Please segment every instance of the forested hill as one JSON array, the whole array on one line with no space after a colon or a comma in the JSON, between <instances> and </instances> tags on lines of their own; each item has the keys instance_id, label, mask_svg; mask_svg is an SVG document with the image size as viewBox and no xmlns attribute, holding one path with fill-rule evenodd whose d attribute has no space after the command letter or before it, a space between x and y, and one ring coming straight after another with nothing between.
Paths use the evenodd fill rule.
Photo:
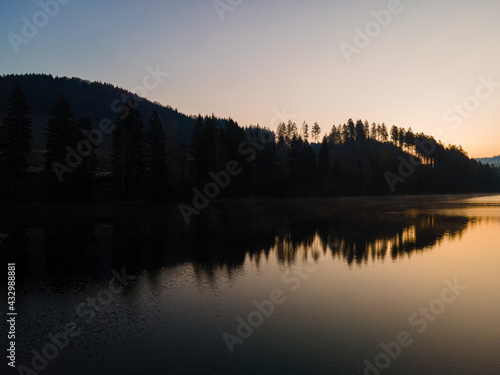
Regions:
<instances>
[{"instance_id":1,"label":"forested hill","mask_svg":"<svg viewBox=\"0 0 500 375\"><path fill-rule=\"evenodd\" d=\"M0 118L4 117L8 97L16 85L20 86L26 95L31 114L33 133L32 149L43 149L45 142L45 130L48 114L62 94L71 105L77 118L84 116L90 117L96 127L103 118L108 118L114 121L123 97L128 96L134 96L138 104L137 108L145 120L156 109L163 123L168 148L173 145L189 145L195 122L193 118L187 116L168 106L164 106L157 102L153 103L145 99L138 98L127 90L105 83L84 81L78 78L56 77L44 74L27 74L23 75L10 75L0 76ZM110 139L105 139L102 149L108 150Z\"/></svg>"},{"instance_id":2,"label":"forested hill","mask_svg":"<svg viewBox=\"0 0 500 375\"><path fill-rule=\"evenodd\" d=\"M300 127L291 121L279 123L275 132L255 126L241 127L234 120L207 116L188 117L171 108L136 97L127 91L108 84L86 82L76 78L54 78L49 75L0 76L0 200L45 200L80 201L114 199L192 199L194 207L199 207L200 199L207 204L209 198L228 198L254 196L329 196L500 192L500 169L469 158L461 146L445 145L431 136L394 125L388 126L350 118L346 123L332 126L326 134L316 122L311 128L304 122ZM113 124L103 128L98 123Z\"/></svg>"}]
</instances>

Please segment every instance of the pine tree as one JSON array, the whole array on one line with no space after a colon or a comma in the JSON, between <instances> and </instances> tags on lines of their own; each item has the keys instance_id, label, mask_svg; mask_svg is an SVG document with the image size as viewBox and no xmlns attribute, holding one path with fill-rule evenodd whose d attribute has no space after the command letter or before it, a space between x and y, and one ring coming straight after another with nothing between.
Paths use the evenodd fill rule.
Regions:
<instances>
[{"instance_id":1,"label":"pine tree","mask_svg":"<svg viewBox=\"0 0 500 375\"><path fill-rule=\"evenodd\" d=\"M197 118L192 138L191 150L192 162L192 167L194 178L195 184L201 184L204 180L209 171L207 163L208 161L208 151L205 136L205 127L203 119L200 114Z\"/></svg>"},{"instance_id":2,"label":"pine tree","mask_svg":"<svg viewBox=\"0 0 500 375\"><path fill-rule=\"evenodd\" d=\"M339 125L338 129L334 124L331 129L331 131L328 137L328 141L333 145L340 145L342 142L342 127Z\"/></svg>"},{"instance_id":3,"label":"pine tree","mask_svg":"<svg viewBox=\"0 0 500 375\"><path fill-rule=\"evenodd\" d=\"M289 170L288 175L290 181L295 180L296 165L300 155L301 147L301 141L295 136L291 139L290 146L287 151L287 169Z\"/></svg>"},{"instance_id":4,"label":"pine tree","mask_svg":"<svg viewBox=\"0 0 500 375\"><path fill-rule=\"evenodd\" d=\"M318 159L319 181L320 187L327 187L330 179L330 167L329 154L328 141L326 137L324 137L322 143L319 154Z\"/></svg>"},{"instance_id":5,"label":"pine tree","mask_svg":"<svg viewBox=\"0 0 500 375\"><path fill-rule=\"evenodd\" d=\"M380 133L380 135L382 142L387 142L387 141L389 137L388 131L386 126L384 122L381 126Z\"/></svg>"},{"instance_id":6,"label":"pine tree","mask_svg":"<svg viewBox=\"0 0 500 375\"><path fill-rule=\"evenodd\" d=\"M301 148L301 152L294 171L294 181L292 181L302 194L307 194L314 186L314 182L317 181L317 172L316 157L313 150L311 145L304 145Z\"/></svg>"},{"instance_id":7,"label":"pine tree","mask_svg":"<svg viewBox=\"0 0 500 375\"><path fill-rule=\"evenodd\" d=\"M349 119L346 126L345 131L344 141L348 146L349 150L351 151L353 142L356 137L356 127L352 119Z\"/></svg>"},{"instance_id":8,"label":"pine tree","mask_svg":"<svg viewBox=\"0 0 500 375\"><path fill-rule=\"evenodd\" d=\"M405 144L406 130L404 128L400 128L399 130L398 139L398 144L400 148L403 148Z\"/></svg>"},{"instance_id":9,"label":"pine tree","mask_svg":"<svg viewBox=\"0 0 500 375\"><path fill-rule=\"evenodd\" d=\"M359 143L363 143L366 139L365 126L361 120L358 120L356 123L355 127L356 135L356 141Z\"/></svg>"},{"instance_id":10,"label":"pine tree","mask_svg":"<svg viewBox=\"0 0 500 375\"><path fill-rule=\"evenodd\" d=\"M370 134L370 138L374 140L379 140L378 135L379 134L378 129L381 127L377 128L377 125L374 123L372 123Z\"/></svg>"},{"instance_id":11,"label":"pine tree","mask_svg":"<svg viewBox=\"0 0 500 375\"><path fill-rule=\"evenodd\" d=\"M76 123L76 128L78 129L80 140L78 144L81 145L77 150L82 160L80 164L73 173L77 184L77 191L79 192L80 198L90 198L91 194L92 184L94 180L98 164L98 159L95 152L95 146L87 140L82 138L82 131L90 132L92 129L92 122L90 118L83 115Z\"/></svg>"},{"instance_id":12,"label":"pine tree","mask_svg":"<svg viewBox=\"0 0 500 375\"><path fill-rule=\"evenodd\" d=\"M276 153L276 144L271 139L271 135L268 133L265 134L265 147L262 151L258 153L257 158L255 163L256 167L256 189L258 193L262 195L273 194L279 191L280 179L280 174L278 168L278 161Z\"/></svg>"},{"instance_id":13,"label":"pine tree","mask_svg":"<svg viewBox=\"0 0 500 375\"><path fill-rule=\"evenodd\" d=\"M399 138L399 130L397 126L393 125L390 132L391 136L391 140L393 144L397 146Z\"/></svg>"},{"instance_id":14,"label":"pine tree","mask_svg":"<svg viewBox=\"0 0 500 375\"><path fill-rule=\"evenodd\" d=\"M286 124L282 122L278 124L276 134L276 138L278 142L286 143L287 131Z\"/></svg>"},{"instance_id":15,"label":"pine tree","mask_svg":"<svg viewBox=\"0 0 500 375\"><path fill-rule=\"evenodd\" d=\"M295 123L290 120L289 120L286 126L286 130L287 138L288 142L291 142L294 137L299 137L298 131L296 123Z\"/></svg>"},{"instance_id":16,"label":"pine tree","mask_svg":"<svg viewBox=\"0 0 500 375\"><path fill-rule=\"evenodd\" d=\"M62 95L50 112L46 130L46 138L45 173L46 171L48 193L51 198L64 199L77 196L74 190L72 190L76 187L74 169L79 167L82 160L74 149L76 145L82 138L74 120L74 113L69 102Z\"/></svg>"},{"instance_id":17,"label":"pine tree","mask_svg":"<svg viewBox=\"0 0 500 375\"><path fill-rule=\"evenodd\" d=\"M305 120L302 125L302 130L303 138L307 143L309 136L309 127Z\"/></svg>"},{"instance_id":18,"label":"pine tree","mask_svg":"<svg viewBox=\"0 0 500 375\"><path fill-rule=\"evenodd\" d=\"M411 152L414 148L415 140L415 136L411 128L411 126L406 133L404 139L404 143L408 151Z\"/></svg>"},{"instance_id":19,"label":"pine tree","mask_svg":"<svg viewBox=\"0 0 500 375\"><path fill-rule=\"evenodd\" d=\"M321 129L318 123L316 122L315 122L312 128L311 133L313 140L317 143L319 139L321 133Z\"/></svg>"},{"instance_id":20,"label":"pine tree","mask_svg":"<svg viewBox=\"0 0 500 375\"><path fill-rule=\"evenodd\" d=\"M30 151L31 131L31 120L29 117L29 107L27 103L26 97L20 87L16 86L8 99L6 110L6 115L0 127L0 172L4 177L9 189L9 196L14 199L20 196L19 185L25 179L27 171L27 157Z\"/></svg>"},{"instance_id":21,"label":"pine tree","mask_svg":"<svg viewBox=\"0 0 500 375\"><path fill-rule=\"evenodd\" d=\"M150 190L154 197L152 198L160 198L165 195L162 193L165 191L168 174L168 169L166 157L165 140L165 136L161 120L156 110L150 116L145 133L145 164L148 175L148 179L151 185Z\"/></svg>"},{"instance_id":22,"label":"pine tree","mask_svg":"<svg viewBox=\"0 0 500 375\"><path fill-rule=\"evenodd\" d=\"M120 113L115 122L116 126L113 132L112 149L112 165L116 189L122 198L128 198L138 193L144 173L143 132L142 134L143 122L141 115L137 109L134 100L130 99L122 105Z\"/></svg>"}]
</instances>

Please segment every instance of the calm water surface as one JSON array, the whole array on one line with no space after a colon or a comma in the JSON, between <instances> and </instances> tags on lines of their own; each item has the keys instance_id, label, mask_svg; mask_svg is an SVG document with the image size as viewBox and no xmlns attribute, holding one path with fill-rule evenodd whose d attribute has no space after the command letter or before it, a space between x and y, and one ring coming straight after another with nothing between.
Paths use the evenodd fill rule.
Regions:
<instances>
[{"instance_id":1,"label":"calm water surface","mask_svg":"<svg viewBox=\"0 0 500 375\"><path fill-rule=\"evenodd\" d=\"M98 209L75 214L72 210L31 207L1 220L0 232L10 234L2 252L8 256L14 250L25 255L18 263L18 319L17 362L32 368L33 350L42 354L51 338L70 324L75 334L39 374L274 374L500 374L500 308L500 196L477 197L452 197L316 200L281 202L218 203L188 226L173 219L175 211L123 209ZM120 284L112 269L131 277ZM406 346L390 344L403 334ZM451 290L448 283L461 285L458 290ZM389 354L380 344L390 345Z\"/></svg>"}]
</instances>

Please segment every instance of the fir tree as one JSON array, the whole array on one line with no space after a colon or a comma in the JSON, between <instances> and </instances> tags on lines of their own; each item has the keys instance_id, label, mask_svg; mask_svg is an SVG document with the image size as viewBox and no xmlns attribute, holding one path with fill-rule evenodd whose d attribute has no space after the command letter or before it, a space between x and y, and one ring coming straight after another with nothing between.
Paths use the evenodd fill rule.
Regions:
<instances>
[{"instance_id":1,"label":"fir tree","mask_svg":"<svg viewBox=\"0 0 500 375\"><path fill-rule=\"evenodd\" d=\"M74 113L69 102L62 96L51 110L49 114L49 119L47 124L46 135L45 172L46 172L48 193L51 198L65 199L71 196L77 196L73 190L75 186L75 175L73 171L80 166L82 159L76 152L74 148L78 142L82 139L74 120Z\"/></svg>"},{"instance_id":2,"label":"fir tree","mask_svg":"<svg viewBox=\"0 0 500 375\"><path fill-rule=\"evenodd\" d=\"M81 137L76 149L82 159L80 164L73 173L75 174L75 178L77 185L76 191L78 191L81 198L89 198L91 195L91 190L98 164L98 159L96 155L94 145L87 140L83 138L82 131L90 132L92 129L92 122L90 118L83 116L77 121L76 126L79 132L79 136Z\"/></svg>"},{"instance_id":3,"label":"fir tree","mask_svg":"<svg viewBox=\"0 0 500 375\"><path fill-rule=\"evenodd\" d=\"M328 142L327 137L324 137L322 143L319 154L318 159L319 181L320 187L325 187L328 185L330 178L330 168L329 153Z\"/></svg>"},{"instance_id":4,"label":"fir tree","mask_svg":"<svg viewBox=\"0 0 500 375\"><path fill-rule=\"evenodd\" d=\"M25 95L20 87L16 86L8 99L6 110L6 115L0 127L0 173L4 176L9 192L9 196L13 199L21 196L20 185L25 179L27 171L27 157L30 151L31 131L31 122L29 108Z\"/></svg>"},{"instance_id":5,"label":"fir tree","mask_svg":"<svg viewBox=\"0 0 500 375\"><path fill-rule=\"evenodd\" d=\"M166 157L165 138L165 134L163 130L163 126L160 118L157 112L153 111L148 121L145 133L145 164L149 182L150 184L150 192L153 196L153 198L162 198L165 190L168 174L168 169Z\"/></svg>"},{"instance_id":6,"label":"fir tree","mask_svg":"<svg viewBox=\"0 0 500 375\"><path fill-rule=\"evenodd\" d=\"M144 171L143 132L142 134L143 124L142 116L137 109L134 100L130 99L123 104L120 112L115 122L115 128L113 132L112 147L112 166L116 190L122 198L127 198L134 195L139 191Z\"/></svg>"}]
</instances>

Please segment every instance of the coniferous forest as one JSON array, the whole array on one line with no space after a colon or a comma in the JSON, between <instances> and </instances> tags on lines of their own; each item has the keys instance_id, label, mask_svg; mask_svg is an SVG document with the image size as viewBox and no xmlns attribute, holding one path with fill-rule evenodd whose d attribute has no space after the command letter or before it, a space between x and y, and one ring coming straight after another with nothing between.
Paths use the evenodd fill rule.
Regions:
<instances>
[{"instance_id":1,"label":"coniferous forest","mask_svg":"<svg viewBox=\"0 0 500 375\"><path fill-rule=\"evenodd\" d=\"M471 159L460 146L444 145L432 137L409 128L350 119L343 124L323 128L318 124L282 122L273 130L256 125L243 127L233 120L207 116L185 116L170 108L121 91L111 116L97 105L110 106L109 92L120 90L107 84L83 83L84 88L93 92L82 92L82 81L43 75L1 76L2 114L0 132L0 191L1 201L36 201L81 202L108 200L190 201L198 194L208 198L267 197L317 197L404 194L443 194L500 192L500 169Z\"/></svg>"}]
</instances>

